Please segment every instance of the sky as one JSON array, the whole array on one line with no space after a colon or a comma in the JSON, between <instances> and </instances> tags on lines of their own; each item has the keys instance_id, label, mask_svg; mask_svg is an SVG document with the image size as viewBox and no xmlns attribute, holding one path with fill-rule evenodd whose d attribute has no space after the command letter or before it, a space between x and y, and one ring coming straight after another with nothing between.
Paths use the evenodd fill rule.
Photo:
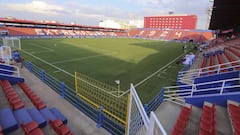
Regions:
<instances>
[{"instance_id":1,"label":"sky","mask_svg":"<svg viewBox=\"0 0 240 135\"><path fill-rule=\"evenodd\" d=\"M118 21L123 22L128 22L129 20L144 19L144 16L154 16L167 15L171 11L175 14L194 14L198 16L197 29L207 29L207 17L208 19L207 9L211 7L213 3L208 0L0 0L0 17L14 17L18 19L33 20L52 20L60 22L69 24L72 22L82 25L98 26L99 21L109 19Z\"/></svg>"}]
</instances>

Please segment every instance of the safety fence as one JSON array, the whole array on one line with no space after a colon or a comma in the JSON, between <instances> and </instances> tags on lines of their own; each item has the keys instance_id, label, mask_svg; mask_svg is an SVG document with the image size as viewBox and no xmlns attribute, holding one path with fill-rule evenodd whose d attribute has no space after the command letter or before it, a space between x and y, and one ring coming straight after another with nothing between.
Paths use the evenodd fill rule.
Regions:
<instances>
[{"instance_id":1,"label":"safety fence","mask_svg":"<svg viewBox=\"0 0 240 135\"><path fill-rule=\"evenodd\" d=\"M87 76L76 72L75 75L75 82L76 92L78 96L90 105L95 108L99 108L101 105L103 113L107 115L115 121L125 126L126 124L127 103L127 97L128 93L119 95L123 92L121 92L120 89L116 88Z\"/></svg>"},{"instance_id":2,"label":"safety fence","mask_svg":"<svg viewBox=\"0 0 240 135\"><path fill-rule=\"evenodd\" d=\"M63 98L65 99L81 111L90 118L94 120L97 124L97 127L102 127L109 131L110 133L115 134L124 134L125 132L125 126L122 124L113 120L113 118L108 115L104 112L104 106L100 103L99 106L94 107L87 102L78 95L75 90L66 85L65 83L60 81L48 73L44 70L33 64L31 62L25 61L24 64L27 69L36 76L56 92Z\"/></svg>"},{"instance_id":3,"label":"safety fence","mask_svg":"<svg viewBox=\"0 0 240 135\"><path fill-rule=\"evenodd\" d=\"M235 92L239 92L240 88L240 83L239 85L240 79L239 77L236 78L229 79L214 81L201 83L189 85L172 86L168 87L164 87L164 100L167 101L173 102L177 104L183 105L185 102L185 98L188 98L199 95L221 95L227 93Z\"/></svg>"},{"instance_id":4,"label":"safety fence","mask_svg":"<svg viewBox=\"0 0 240 135\"><path fill-rule=\"evenodd\" d=\"M130 90L129 102L128 111L128 120L126 131L126 135L167 135L166 131L165 130L159 120L156 116L154 112L151 111L150 114L150 119L148 116L139 98L134 86L131 83Z\"/></svg>"}]
</instances>

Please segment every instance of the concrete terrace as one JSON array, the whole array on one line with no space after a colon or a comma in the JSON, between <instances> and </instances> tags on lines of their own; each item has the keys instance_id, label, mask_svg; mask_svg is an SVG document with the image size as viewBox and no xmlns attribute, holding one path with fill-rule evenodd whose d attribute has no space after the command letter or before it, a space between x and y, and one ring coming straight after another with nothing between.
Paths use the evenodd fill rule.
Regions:
<instances>
[{"instance_id":1,"label":"concrete terrace","mask_svg":"<svg viewBox=\"0 0 240 135\"><path fill-rule=\"evenodd\" d=\"M68 118L68 122L67 125L75 135L110 135L110 133L103 128L98 128L96 127L97 123L96 123L91 119L89 118L84 114L67 101L66 100L62 98L53 90L45 84L38 78L31 73L25 68L21 68L20 71L21 76L24 77L25 81L30 88L46 103L47 107L52 108L50 107L55 107L62 112L62 114L66 116ZM20 96L25 105L25 108L30 108L34 106L19 86L15 85L12 86L15 90ZM6 107L10 107L4 94L2 90L0 90L0 98L1 102L0 105L0 109L2 109ZM56 135L56 134L52 128L48 125L43 128L42 129L46 135ZM18 128L18 129L10 133L9 135L20 135L24 134L21 128Z\"/></svg>"}]
</instances>

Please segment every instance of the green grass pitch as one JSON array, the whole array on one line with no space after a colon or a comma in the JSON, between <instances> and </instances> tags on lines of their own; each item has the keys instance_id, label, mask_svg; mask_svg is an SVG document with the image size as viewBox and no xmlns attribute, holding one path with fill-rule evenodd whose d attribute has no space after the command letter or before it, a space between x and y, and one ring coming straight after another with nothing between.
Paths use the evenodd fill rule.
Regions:
<instances>
[{"instance_id":1,"label":"green grass pitch","mask_svg":"<svg viewBox=\"0 0 240 135\"><path fill-rule=\"evenodd\" d=\"M182 49L183 44L179 43L138 39L118 38L84 38L82 39L21 39L22 50L22 54L25 59L30 61L47 72L74 88L74 79L61 71L65 71L72 74L76 71L89 76L103 82L116 87L115 80L120 80L121 82L120 86L122 91L128 90L130 86L130 83L137 84L167 64L173 62L173 63L155 74L154 76L136 87L138 93L143 103L147 103L151 99L161 90L162 86L176 85L177 72L183 67L181 65L177 65L173 60L175 59L184 53Z\"/></svg>"}]
</instances>

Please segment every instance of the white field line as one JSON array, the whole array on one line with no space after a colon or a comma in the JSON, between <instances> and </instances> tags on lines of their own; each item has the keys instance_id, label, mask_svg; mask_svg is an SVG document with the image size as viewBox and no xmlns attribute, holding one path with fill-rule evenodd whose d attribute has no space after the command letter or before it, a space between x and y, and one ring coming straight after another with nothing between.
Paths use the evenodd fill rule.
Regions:
<instances>
[{"instance_id":1,"label":"white field line","mask_svg":"<svg viewBox=\"0 0 240 135\"><path fill-rule=\"evenodd\" d=\"M35 56L30 53L27 52L23 50L20 50L27 54L40 61L54 68L55 68L60 71L63 72L68 75L72 77L74 77L74 75L56 66L46 61L41 59L41 58Z\"/></svg>"},{"instance_id":2,"label":"white field line","mask_svg":"<svg viewBox=\"0 0 240 135\"><path fill-rule=\"evenodd\" d=\"M156 71L141 81L139 82L135 85L134 86L135 88L139 86L149 79L156 75L162 70L169 66L170 65L174 62L181 57L187 53L184 53L180 55L176 58L167 64ZM129 89L127 90L123 93L120 95L118 96L120 97L126 94L131 90Z\"/></svg>"},{"instance_id":3,"label":"white field line","mask_svg":"<svg viewBox=\"0 0 240 135\"><path fill-rule=\"evenodd\" d=\"M57 70L52 72L55 73L62 72L58 70Z\"/></svg>"},{"instance_id":4,"label":"white field line","mask_svg":"<svg viewBox=\"0 0 240 135\"><path fill-rule=\"evenodd\" d=\"M170 65L178 59L184 55L186 54L184 53L180 55L176 58L167 64L156 71L141 81L137 83L134 87L136 87L140 85L149 79L154 76L162 70L169 66Z\"/></svg>"},{"instance_id":5,"label":"white field line","mask_svg":"<svg viewBox=\"0 0 240 135\"><path fill-rule=\"evenodd\" d=\"M115 54L115 52L111 52L111 53L102 54L90 56L85 57L77 58L66 60L54 62L50 63L52 64L56 64L70 62L74 61L78 61L92 58L105 56Z\"/></svg>"}]
</instances>

